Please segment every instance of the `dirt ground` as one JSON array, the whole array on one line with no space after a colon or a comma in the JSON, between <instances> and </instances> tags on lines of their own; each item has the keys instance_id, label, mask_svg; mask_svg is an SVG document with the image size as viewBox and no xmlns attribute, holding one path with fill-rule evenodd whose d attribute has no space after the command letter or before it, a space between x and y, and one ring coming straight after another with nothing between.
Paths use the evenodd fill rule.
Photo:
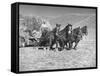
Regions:
<instances>
[{"instance_id":1,"label":"dirt ground","mask_svg":"<svg viewBox=\"0 0 100 76\"><path fill-rule=\"evenodd\" d=\"M19 53L19 70L22 71L27 71L42 70L57 69L62 69L75 68L79 68L94 67L96 66L96 49L95 45L96 47L95 41L86 41L82 40L84 41L80 41L79 46L78 44L77 50L71 49L73 50L68 50L64 49L63 51L59 51L55 50L54 51L50 50L37 50L36 48L32 47L30 47L20 48Z\"/></svg>"}]
</instances>

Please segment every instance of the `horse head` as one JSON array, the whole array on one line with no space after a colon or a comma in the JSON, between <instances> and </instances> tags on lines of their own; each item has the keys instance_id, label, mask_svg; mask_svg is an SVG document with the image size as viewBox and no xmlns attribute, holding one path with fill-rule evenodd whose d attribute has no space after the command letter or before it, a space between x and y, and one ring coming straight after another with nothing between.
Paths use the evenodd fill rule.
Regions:
<instances>
[{"instance_id":1,"label":"horse head","mask_svg":"<svg viewBox=\"0 0 100 76\"><path fill-rule=\"evenodd\" d=\"M80 26L74 29L73 30L72 35L73 33L76 37L77 35L77 38L82 39L82 32Z\"/></svg>"},{"instance_id":2,"label":"horse head","mask_svg":"<svg viewBox=\"0 0 100 76\"><path fill-rule=\"evenodd\" d=\"M66 33L71 34L72 30L72 25L70 24L69 23L66 27Z\"/></svg>"},{"instance_id":3,"label":"horse head","mask_svg":"<svg viewBox=\"0 0 100 76\"><path fill-rule=\"evenodd\" d=\"M81 28L82 34L87 36L88 34L87 26L84 26Z\"/></svg>"}]
</instances>

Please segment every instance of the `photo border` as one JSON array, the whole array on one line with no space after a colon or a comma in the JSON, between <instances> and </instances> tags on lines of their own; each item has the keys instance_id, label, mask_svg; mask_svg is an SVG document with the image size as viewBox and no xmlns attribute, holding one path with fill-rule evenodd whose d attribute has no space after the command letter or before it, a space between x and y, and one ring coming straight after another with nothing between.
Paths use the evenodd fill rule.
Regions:
<instances>
[{"instance_id":1,"label":"photo border","mask_svg":"<svg viewBox=\"0 0 100 76\"><path fill-rule=\"evenodd\" d=\"M70 70L68 71L73 70L82 70L93 69L97 69L98 67L97 68L98 64L98 51L97 53L98 49L98 17L97 19L98 15L98 12L97 14L98 10L98 7L87 6L83 6L69 5L53 4L49 4L45 3L47 4L43 3L29 3L21 2L17 2L12 4L16 4L17 7L16 8L17 11L15 12L17 17L16 20L17 20L16 23L18 26L16 26L16 42L17 40L16 47L16 66L17 66L15 70L16 70L16 73L32 73L45 72L50 72L61 71L65 71ZM39 70L25 71L19 71L19 6L22 5L31 5L44 6L60 7L67 7L71 8L69 7L77 8L81 8L92 9L96 9L96 27L95 25L96 29L96 67L92 67L78 68L70 68L66 69L68 68L64 69L54 69L50 70L52 69L48 70Z\"/></svg>"}]
</instances>

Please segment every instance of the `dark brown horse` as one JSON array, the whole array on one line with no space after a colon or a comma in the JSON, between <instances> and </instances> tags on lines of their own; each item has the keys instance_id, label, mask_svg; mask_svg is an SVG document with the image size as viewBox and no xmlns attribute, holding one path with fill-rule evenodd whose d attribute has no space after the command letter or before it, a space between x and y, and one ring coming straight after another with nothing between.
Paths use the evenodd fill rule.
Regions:
<instances>
[{"instance_id":1,"label":"dark brown horse","mask_svg":"<svg viewBox=\"0 0 100 76\"><path fill-rule=\"evenodd\" d=\"M75 50L79 42L82 38L82 34L81 29L80 27L73 29L72 34L71 45L72 43L71 47L71 49L74 42L75 42L75 44L74 48Z\"/></svg>"},{"instance_id":2,"label":"dark brown horse","mask_svg":"<svg viewBox=\"0 0 100 76\"><path fill-rule=\"evenodd\" d=\"M46 31L42 32L42 35L40 39L39 46L49 46L51 51L52 49L53 51L53 45L56 44L56 48L58 48L58 42L60 42L60 40L58 40L58 35L60 28L61 25L60 24L56 24L56 27L51 31Z\"/></svg>"},{"instance_id":3,"label":"dark brown horse","mask_svg":"<svg viewBox=\"0 0 100 76\"><path fill-rule=\"evenodd\" d=\"M71 32L72 26L71 24L68 24L65 28L60 31L59 32L60 28L60 25L57 25L56 28L55 28L51 31L46 33L41 39L41 41L40 39L41 43L45 44L43 46L47 43L49 43L48 47L49 45L51 50L52 48L53 50L53 45L56 44L56 48L58 48L58 42L60 46L59 52L60 51L64 49L64 45L68 46L67 45L68 41L71 46L71 41L69 40L70 38L71 33L72 31Z\"/></svg>"},{"instance_id":4,"label":"dark brown horse","mask_svg":"<svg viewBox=\"0 0 100 76\"><path fill-rule=\"evenodd\" d=\"M83 36L86 35L87 37L88 33L87 26L83 26L81 29L82 34Z\"/></svg>"},{"instance_id":5,"label":"dark brown horse","mask_svg":"<svg viewBox=\"0 0 100 76\"><path fill-rule=\"evenodd\" d=\"M59 36L59 32L61 24L60 26L60 24L56 24L56 26L53 30L53 32L52 30L49 34L48 32L49 36L49 39L50 49L53 49L53 45L56 44L56 48L58 48L58 43L62 43L62 41Z\"/></svg>"},{"instance_id":6,"label":"dark brown horse","mask_svg":"<svg viewBox=\"0 0 100 76\"><path fill-rule=\"evenodd\" d=\"M39 37L39 41L38 46L46 46L44 47L48 46L49 42L49 37L47 35L50 31L45 30L41 32L43 33L42 34L40 38Z\"/></svg>"},{"instance_id":7,"label":"dark brown horse","mask_svg":"<svg viewBox=\"0 0 100 76\"><path fill-rule=\"evenodd\" d=\"M69 43L69 48L71 45L71 39L70 41L71 37L72 29L72 25L70 24L68 24L65 28L60 31L59 36L59 40L61 40L60 44L60 48L61 46L63 50L65 45L67 46L67 43Z\"/></svg>"},{"instance_id":8,"label":"dark brown horse","mask_svg":"<svg viewBox=\"0 0 100 76\"><path fill-rule=\"evenodd\" d=\"M72 37L71 40L70 40L72 45L71 44L71 48L73 44L75 41L75 45L74 48L75 50L77 46L80 41L80 39L81 41L83 36L88 34L87 27L88 26L83 26L82 28L78 27L78 28L73 29L72 33Z\"/></svg>"}]
</instances>

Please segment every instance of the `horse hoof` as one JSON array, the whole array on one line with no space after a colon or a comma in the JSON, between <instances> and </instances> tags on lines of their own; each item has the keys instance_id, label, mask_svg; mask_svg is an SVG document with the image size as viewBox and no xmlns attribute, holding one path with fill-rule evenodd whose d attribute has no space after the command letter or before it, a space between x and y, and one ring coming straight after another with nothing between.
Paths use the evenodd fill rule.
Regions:
<instances>
[{"instance_id":1,"label":"horse hoof","mask_svg":"<svg viewBox=\"0 0 100 76\"><path fill-rule=\"evenodd\" d=\"M75 47L74 50L77 50Z\"/></svg>"},{"instance_id":2,"label":"horse hoof","mask_svg":"<svg viewBox=\"0 0 100 76\"><path fill-rule=\"evenodd\" d=\"M54 50L54 48L50 48L50 50Z\"/></svg>"},{"instance_id":3,"label":"horse hoof","mask_svg":"<svg viewBox=\"0 0 100 76\"><path fill-rule=\"evenodd\" d=\"M71 48L66 48L66 50L71 50Z\"/></svg>"},{"instance_id":4,"label":"horse hoof","mask_svg":"<svg viewBox=\"0 0 100 76\"><path fill-rule=\"evenodd\" d=\"M58 48L58 51L62 51L63 49L62 48Z\"/></svg>"}]
</instances>

